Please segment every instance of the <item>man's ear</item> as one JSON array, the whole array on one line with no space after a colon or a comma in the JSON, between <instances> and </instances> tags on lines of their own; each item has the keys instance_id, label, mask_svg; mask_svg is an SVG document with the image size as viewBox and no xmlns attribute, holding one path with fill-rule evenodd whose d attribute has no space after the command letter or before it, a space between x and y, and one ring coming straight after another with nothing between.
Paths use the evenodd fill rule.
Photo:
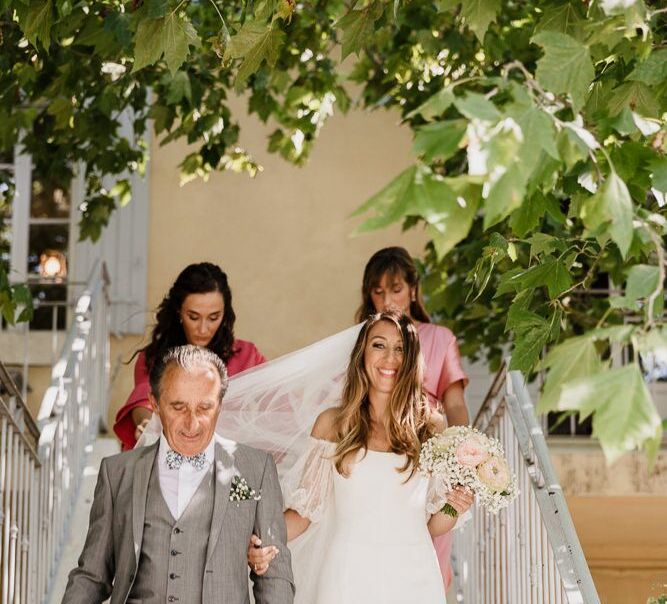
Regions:
<instances>
[{"instance_id":1,"label":"man's ear","mask_svg":"<svg viewBox=\"0 0 667 604\"><path fill-rule=\"evenodd\" d=\"M151 391L150 393L149 391L148 398L148 399L155 413L158 413L159 409L158 408L158 402L156 398Z\"/></svg>"}]
</instances>

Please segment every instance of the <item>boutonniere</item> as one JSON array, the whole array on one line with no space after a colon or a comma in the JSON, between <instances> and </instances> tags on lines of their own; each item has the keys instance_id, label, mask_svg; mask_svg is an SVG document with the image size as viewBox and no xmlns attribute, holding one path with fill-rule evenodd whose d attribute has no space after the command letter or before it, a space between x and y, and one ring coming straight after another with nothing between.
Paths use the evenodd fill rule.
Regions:
<instances>
[{"instance_id":1,"label":"boutonniere","mask_svg":"<svg viewBox=\"0 0 667 604\"><path fill-rule=\"evenodd\" d=\"M261 493L256 493L255 490L250 487L245 479L239 475L237 475L232 478L229 498L230 501L237 501L235 502L250 500L259 501L261 498Z\"/></svg>"}]
</instances>

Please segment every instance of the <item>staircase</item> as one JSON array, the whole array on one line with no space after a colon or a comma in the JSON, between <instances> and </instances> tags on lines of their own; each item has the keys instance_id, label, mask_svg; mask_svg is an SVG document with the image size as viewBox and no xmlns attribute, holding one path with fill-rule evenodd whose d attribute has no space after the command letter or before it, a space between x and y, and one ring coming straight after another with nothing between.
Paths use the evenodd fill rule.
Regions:
<instances>
[{"instance_id":1,"label":"staircase","mask_svg":"<svg viewBox=\"0 0 667 604\"><path fill-rule=\"evenodd\" d=\"M473 423L477 429L500 440L505 450L509 464L517 475L519 495L511 505L496 516L488 514L475 505L472 509L472 520L456 531L453 555L454 578L457 602L469 604L600 604L599 599L566 504L565 498L554 471L542 429L538 422L523 376L519 371L508 372L506 363L499 371L482 406Z\"/></svg>"},{"instance_id":2,"label":"staircase","mask_svg":"<svg viewBox=\"0 0 667 604\"><path fill-rule=\"evenodd\" d=\"M87 447L96 436L107 415L107 390L109 370L108 289L109 282L104 265L98 263L93 269L83 291L76 300L71 325L60 355L52 367L51 382L43 398L36 422L31 416L20 393L1 362L0 369L0 501L2 507L0 522L1 604L35 604L47 601L65 542L65 538L82 477Z\"/></svg>"},{"instance_id":3,"label":"staircase","mask_svg":"<svg viewBox=\"0 0 667 604\"><path fill-rule=\"evenodd\" d=\"M114 449L112 440L95 440L106 418L109 377L108 279L103 263L94 267L83 292L76 301L73 320L61 353L53 366L51 384L44 396L36 422L32 419L19 391L0 362L0 532L1 604L46 604L60 598L67 569L58 566L65 550L69 567L73 558L69 524L77 508L77 534L85 535L85 513L77 496L83 483L89 500L93 465L85 466L94 441L97 453ZM501 368L474 422L475 427L501 440L518 479L520 494L514 504L495 517L473 507L472 520L456 532L453 559L456 601L468 604L600 604L560 487L553 470L542 430L535 419L534 409L521 374Z\"/></svg>"}]
</instances>

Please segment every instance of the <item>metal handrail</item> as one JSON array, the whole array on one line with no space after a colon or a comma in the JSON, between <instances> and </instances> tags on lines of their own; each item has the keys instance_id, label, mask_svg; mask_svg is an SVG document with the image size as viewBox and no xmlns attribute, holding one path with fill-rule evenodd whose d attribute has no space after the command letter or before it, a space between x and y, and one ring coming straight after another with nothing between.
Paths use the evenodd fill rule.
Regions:
<instances>
[{"instance_id":1,"label":"metal handrail","mask_svg":"<svg viewBox=\"0 0 667 604\"><path fill-rule=\"evenodd\" d=\"M551 462L543 431L536 418L523 375L519 372L508 372L506 363L499 371L472 425L502 442L510 465L518 477L519 495L511 505L496 516L488 514L476 507L472 509L472 520L456 531L452 561L457 601L469 604L600 604L599 599L562 492Z\"/></svg>"},{"instance_id":2,"label":"metal handrail","mask_svg":"<svg viewBox=\"0 0 667 604\"><path fill-rule=\"evenodd\" d=\"M96 435L99 426L106 418L108 400L109 350L108 276L103 264L97 264L92 270L85 289L76 302L72 323L60 356L52 368L51 383L44 396L36 422L27 419L24 429L12 414L12 409L0 401L0 519L1 602L24 603L47 602L83 474L87 446ZM27 409L15 385L7 390ZM27 435L36 436L36 447L31 446ZM0 378L7 374L0 362Z\"/></svg>"},{"instance_id":3,"label":"metal handrail","mask_svg":"<svg viewBox=\"0 0 667 604\"><path fill-rule=\"evenodd\" d=\"M7 411L16 422L19 430L24 433L27 431L26 437L28 438L33 448L36 448L39 438L39 430L33 417L14 381L4 365L0 361L0 383L9 396L9 404L3 403L7 407Z\"/></svg>"}]
</instances>

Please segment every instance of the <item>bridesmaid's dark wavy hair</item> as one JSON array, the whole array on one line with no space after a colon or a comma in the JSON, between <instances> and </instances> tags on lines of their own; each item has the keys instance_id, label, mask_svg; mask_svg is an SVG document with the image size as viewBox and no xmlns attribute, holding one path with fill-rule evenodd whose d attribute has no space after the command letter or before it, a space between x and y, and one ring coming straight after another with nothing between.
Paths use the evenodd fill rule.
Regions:
<instances>
[{"instance_id":1,"label":"bridesmaid's dark wavy hair","mask_svg":"<svg viewBox=\"0 0 667 604\"><path fill-rule=\"evenodd\" d=\"M414 289L415 294L410 306L410 316L414 320L429 324L431 320L426 309L422 297L419 272L412 258L405 248L395 246L381 249L371 257L365 267L362 284L362 302L355 315L356 322L360 323L377 312L373 304L371 296L372 290L379 285L383 277L387 275L391 284L400 276L405 280L409 287Z\"/></svg>"},{"instance_id":2,"label":"bridesmaid's dark wavy hair","mask_svg":"<svg viewBox=\"0 0 667 604\"><path fill-rule=\"evenodd\" d=\"M232 296L226 273L215 264L205 262L189 265L179 274L171 288L158 307L156 315L156 323L152 332L151 342L144 348L134 353L144 352L149 371L155 360L160 358L171 348L188 344L179 314L182 305L187 295L218 292L222 294L224 305L223 319L218 329L209 343L207 348L218 355L226 364L234 353L234 333L235 315L232 305Z\"/></svg>"}]
</instances>

